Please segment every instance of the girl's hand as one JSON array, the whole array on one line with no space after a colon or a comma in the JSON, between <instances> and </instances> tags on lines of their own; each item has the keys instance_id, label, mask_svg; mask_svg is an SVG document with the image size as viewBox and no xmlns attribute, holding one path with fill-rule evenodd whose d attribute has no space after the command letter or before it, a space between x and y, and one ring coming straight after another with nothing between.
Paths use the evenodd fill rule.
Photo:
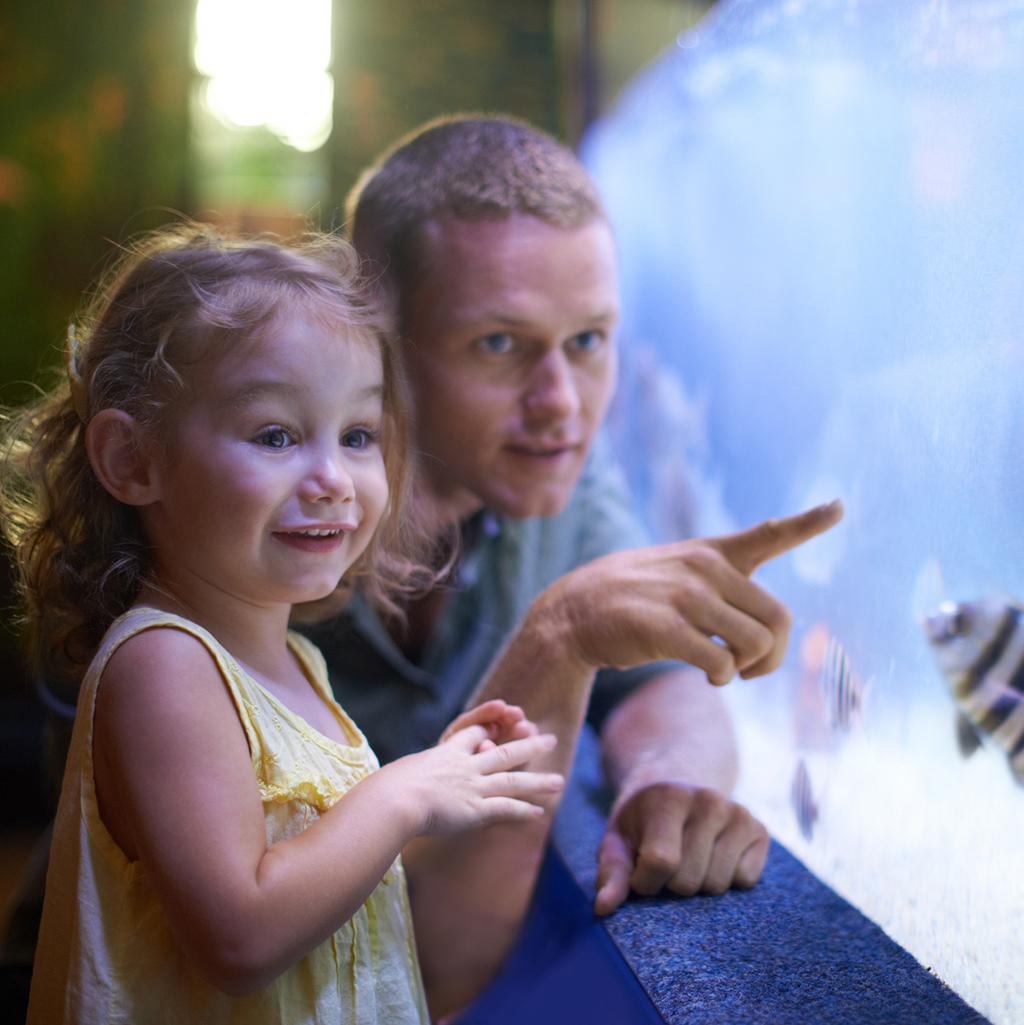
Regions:
<instances>
[{"instance_id":1,"label":"girl's hand","mask_svg":"<svg viewBox=\"0 0 1024 1025\"><path fill-rule=\"evenodd\" d=\"M539 731L536 725L526 717L520 706L507 704L503 699L492 699L462 713L445 729L438 743L444 743L460 730L472 725L482 725L487 731L486 737L481 741L477 751L484 752L509 741L537 735Z\"/></svg>"},{"instance_id":2,"label":"girl's hand","mask_svg":"<svg viewBox=\"0 0 1024 1025\"><path fill-rule=\"evenodd\" d=\"M544 803L561 792L565 779L559 774L515 770L553 749L556 743L554 734L532 735L485 748L482 743L490 739L487 726L477 723L458 730L433 748L400 759L385 766L373 775L390 777L389 782L402 790L404 805L413 817L412 826L414 835L447 835L499 822L527 821L542 816L546 810Z\"/></svg>"}]
</instances>

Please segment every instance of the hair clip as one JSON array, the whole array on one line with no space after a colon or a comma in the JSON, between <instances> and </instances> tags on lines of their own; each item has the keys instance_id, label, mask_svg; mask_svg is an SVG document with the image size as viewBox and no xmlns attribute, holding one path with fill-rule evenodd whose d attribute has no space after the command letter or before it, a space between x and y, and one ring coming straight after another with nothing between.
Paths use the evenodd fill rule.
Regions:
<instances>
[{"instance_id":1,"label":"hair clip","mask_svg":"<svg viewBox=\"0 0 1024 1025\"><path fill-rule=\"evenodd\" d=\"M80 343L77 336L76 327L73 323L68 325L65 353L65 366L69 384L71 399L76 413L83 424L87 423L88 399L87 389L78 365L78 358L80 350Z\"/></svg>"}]
</instances>

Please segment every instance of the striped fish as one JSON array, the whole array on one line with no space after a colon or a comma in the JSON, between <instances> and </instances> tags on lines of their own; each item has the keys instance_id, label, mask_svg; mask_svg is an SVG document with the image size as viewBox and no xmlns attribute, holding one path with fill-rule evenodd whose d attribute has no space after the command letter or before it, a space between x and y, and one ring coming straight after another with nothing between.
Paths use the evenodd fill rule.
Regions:
<instances>
[{"instance_id":1,"label":"striped fish","mask_svg":"<svg viewBox=\"0 0 1024 1025\"><path fill-rule=\"evenodd\" d=\"M819 810L814 798L809 774L804 759L800 758L797 765L790 791L790 801L801 833L807 841L811 841L814 828L819 816Z\"/></svg>"},{"instance_id":2,"label":"striped fish","mask_svg":"<svg viewBox=\"0 0 1024 1025\"><path fill-rule=\"evenodd\" d=\"M992 599L961 603L946 602L925 618L924 628L937 662L958 708L957 731L961 751L966 757L978 747L982 738L988 737L1004 751L1017 782L1024 785L1024 609L1018 603Z\"/></svg>"},{"instance_id":3,"label":"striped fish","mask_svg":"<svg viewBox=\"0 0 1024 1025\"><path fill-rule=\"evenodd\" d=\"M864 694L863 687L851 668L849 659L843 645L834 636L829 640L821 670L820 679L821 689L831 729L848 732L862 711Z\"/></svg>"}]
</instances>

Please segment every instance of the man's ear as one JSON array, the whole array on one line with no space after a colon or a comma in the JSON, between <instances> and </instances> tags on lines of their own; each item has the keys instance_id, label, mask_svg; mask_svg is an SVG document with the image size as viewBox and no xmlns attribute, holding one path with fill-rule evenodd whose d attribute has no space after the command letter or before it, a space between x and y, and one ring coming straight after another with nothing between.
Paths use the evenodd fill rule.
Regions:
<instances>
[{"instance_id":1,"label":"man's ear","mask_svg":"<svg viewBox=\"0 0 1024 1025\"><path fill-rule=\"evenodd\" d=\"M115 499L127 505L138 506L149 505L159 497L158 476L154 471L153 460L138 423L131 415L121 410L106 408L96 413L90 420L86 428L85 441L87 454L94 472L102 485Z\"/></svg>"}]
</instances>

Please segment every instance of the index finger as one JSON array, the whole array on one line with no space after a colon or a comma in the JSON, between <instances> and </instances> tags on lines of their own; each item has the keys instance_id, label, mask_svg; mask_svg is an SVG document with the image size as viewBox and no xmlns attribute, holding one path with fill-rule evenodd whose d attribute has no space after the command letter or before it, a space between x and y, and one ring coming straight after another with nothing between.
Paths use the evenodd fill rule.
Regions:
<instances>
[{"instance_id":1,"label":"index finger","mask_svg":"<svg viewBox=\"0 0 1024 1025\"><path fill-rule=\"evenodd\" d=\"M513 770L550 751L556 746L557 738L552 734L541 734L520 739L512 740L494 747L484 752L478 753L480 771L484 774L500 771Z\"/></svg>"},{"instance_id":2,"label":"index finger","mask_svg":"<svg viewBox=\"0 0 1024 1025\"><path fill-rule=\"evenodd\" d=\"M837 499L831 502L785 518L768 520L742 531L708 541L718 549L735 568L745 575L749 575L763 563L788 551L831 528L842 519L844 511L841 500Z\"/></svg>"}]
</instances>

